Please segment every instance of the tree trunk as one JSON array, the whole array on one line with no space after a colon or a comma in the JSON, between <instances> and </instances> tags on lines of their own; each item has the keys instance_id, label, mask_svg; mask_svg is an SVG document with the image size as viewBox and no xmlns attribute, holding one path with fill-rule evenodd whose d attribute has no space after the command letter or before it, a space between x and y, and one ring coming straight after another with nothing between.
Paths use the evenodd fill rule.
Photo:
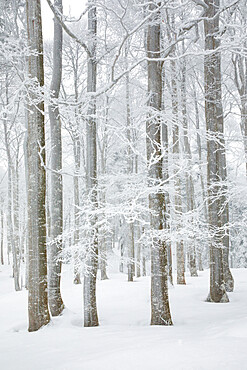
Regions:
<instances>
[{"instance_id":1,"label":"tree trunk","mask_svg":"<svg viewBox=\"0 0 247 370\"><path fill-rule=\"evenodd\" d=\"M28 42L32 54L28 56L29 77L33 79L33 84L35 85L29 93L28 110L28 171L28 243L29 249L28 253L29 273L28 286L29 290L28 295L28 303L29 331L35 331L49 323L50 317L48 307L47 280L46 230L45 194L46 194L45 155L44 105L43 96L39 89L44 86L43 51L42 26L40 0L26 0ZM39 98L37 104L37 93Z\"/></svg>"},{"instance_id":2,"label":"tree trunk","mask_svg":"<svg viewBox=\"0 0 247 370\"><path fill-rule=\"evenodd\" d=\"M136 236L137 241L136 246L136 276L137 278L141 276L141 251L140 234L140 226L137 222L137 228L136 226L137 234L137 238Z\"/></svg>"},{"instance_id":3,"label":"tree trunk","mask_svg":"<svg viewBox=\"0 0 247 370\"><path fill-rule=\"evenodd\" d=\"M208 163L207 167L208 173L208 213L209 231L211 235L210 252L210 292L208 297L208 301L217 302L228 302L228 297L225 290L222 239L221 231L222 229L222 220L219 214L223 205L222 200L222 184L218 181L222 181L222 171L224 164L222 160L224 148L218 139L222 137L223 120L221 96L221 58L219 50L220 42L217 36L219 32L219 14L217 14L220 4L220 0L204 0L208 7L206 13L206 17L204 21L205 45L205 49L207 53L204 58L204 74L205 96L205 112L207 135L207 147Z\"/></svg>"},{"instance_id":4,"label":"tree trunk","mask_svg":"<svg viewBox=\"0 0 247 370\"><path fill-rule=\"evenodd\" d=\"M148 179L150 187L157 187L162 181L162 164L161 141L161 128L160 117L162 93L162 64L154 59L160 58L160 14L158 11L155 16L151 17L147 35L148 74L149 115L146 124L146 133L147 137L146 141L147 149L148 171ZM163 229L164 223L163 215L164 211L164 194L160 192L150 191L149 199L151 236L152 240L151 251L151 325L172 325L168 295L167 270L167 246L163 240L159 238L159 233ZM154 1L150 1L149 10L151 13L157 6L161 6Z\"/></svg>"},{"instance_id":5,"label":"tree trunk","mask_svg":"<svg viewBox=\"0 0 247 370\"><path fill-rule=\"evenodd\" d=\"M4 227L3 213L3 209L1 209L1 264L4 265L4 255L3 251L4 243L3 245L4 235L4 231L3 227Z\"/></svg>"},{"instance_id":6,"label":"tree trunk","mask_svg":"<svg viewBox=\"0 0 247 370\"><path fill-rule=\"evenodd\" d=\"M186 66L186 57L184 57L182 61L182 70L181 93L182 116L183 122L183 129L184 149L185 157L187 160L187 165L185 177L186 179L186 193L187 207L187 211L190 215L190 220L193 225L193 213L195 206L194 186L191 172L192 170L192 156L191 151L188 134L188 128L187 105L187 99L186 101L187 94L186 85L187 87L186 74L187 73ZM193 278L198 276L197 272L196 263L196 255L195 244L194 240L190 240L188 245L189 265L190 273ZM183 53L185 53L184 42L183 43Z\"/></svg>"},{"instance_id":7,"label":"tree trunk","mask_svg":"<svg viewBox=\"0 0 247 370\"><path fill-rule=\"evenodd\" d=\"M80 272L79 263L79 251L77 250L79 247L80 234L79 231L80 224L79 213L80 200L79 193L79 181L80 163L81 147L79 134L78 131L75 135L73 142L74 157L75 165L75 172L73 181L74 189L74 244L76 251L75 249L74 258L74 281L73 279L74 284L81 284Z\"/></svg>"},{"instance_id":8,"label":"tree trunk","mask_svg":"<svg viewBox=\"0 0 247 370\"><path fill-rule=\"evenodd\" d=\"M59 259L59 255L62 250L63 216L63 181L61 172L62 170L62 148L61 125L57 100L59 96L62 74L62 28L55 16L54 21L54 32L53 55L53 66L52 79L50 88L51 100L49 108L51 147L51 205L50 209L51 223L51 237L48 256L49 277L48 279L49 305L52 316L56 316L60 315L64 308L63 300L61 296L60 285L62 264ZM54 5L62 14L62 0L55 0Z\"/></svg>"},{"instance_id":9,"label":"tree trunk","mask_svg":"<svg viewBox=\"0 0 247 370\"><path fill-rule=\"evenodd\" d=\"M180 176L178 172L180 164L180 152L179 133L178 110L178 100L176 76L176 65L174 60L172 60L171 63L172 78L171 83L172 90L171 94L172 102L172 113L173 147L173 155L174 175L174 179L175 197L174 201L175 203L174 207L175 211L175 224L176 230L180 228L182 213L181 185ZM177 284L186 284L185 279L185 267L184 246L183 239L176 241L177 272Z\"/></svg>"},{"instance_id":10,"label":"tree trunk","mask_svg":"<svg viewBox=\"0 0 247 370\"><path fill-rule=\"evenodd\" d=\"M98 258L98 230L96 225L97 221L97 216L93 216L91 220L90 241L86 264L89 267L90 271L86 272L84 278L84 326L87 327L98 326L98 319L96 301L96 282ZM88 110L88 118L86 124L87 150L87 193L93 210L97 209L97 154L96 121L96 99L91 97ZM88 3L89 7L88 16L89 49L91 54L88 58L87 83L87 92L96 92L96 79L97 75L96 52L97 22L96 4L95 0L89 0Z\"/></svg>"}]
</instances>

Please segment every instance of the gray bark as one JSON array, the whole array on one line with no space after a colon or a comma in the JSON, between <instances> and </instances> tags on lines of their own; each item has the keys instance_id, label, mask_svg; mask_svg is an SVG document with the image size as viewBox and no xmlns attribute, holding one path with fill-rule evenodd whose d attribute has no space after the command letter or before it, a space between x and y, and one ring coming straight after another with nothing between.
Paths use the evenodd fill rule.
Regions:
<instances>
[{"instance_id":1,"label":"gray bark","mask_svg":"<svg viewBox=\"0 0 247 370\"><path fill-rule=\"evenodd\" d=\"M130 96L130 74L126 72L126 79L125 77L126 87L126 135L128 144L127 149L127 158L128 164L127 168L128 174L132 174L134 166L133 155L131 145L132 138L131 135L132 127L131 119ZM134 275L135 271L135 264L134 260L135 256L134 254L135 249L134 228L134 224L133 222L129 224L129 237L127 242L128 244L128 267L127 265L128 271L128 281L133 282ZM126 43L125 52L125 67L128 71L128 47Z\"/></svg>"},{"instance_id":2,"label":"gray bark","mask_svg":"<svg viewBox=\"0 0 247 370\"><path fill-rule=\"evenodd\" d=\"M1 218L1 242L0 240L1 246L1 264L4 265L4 255L3 251L4 243L3 245L4 235L4 230L3 226L4 224L3 220L4 222L3 217L3 209L1 209L1 214L0 212Z\"/></svg>"},{"instance_id":3,"label":"gray bark","mask_svg":"<svg viewBox=\"0 0 247 370\"><path fill-rule=\"evenodd\" d=\"M96 224L97 220L97 216L93 216L91 222L90 237L91 241L87 255L86 265L91 270L85 274L84 279L84 326L86 327L99 326L98 319L96 301L96 282L98 258L98 232ZM88 117L86 124L87 152L87 180L86 178L87 193L89 197L92 209L97 209L97 154L96 121L96 100L93 96L89 102ZM88 22L89 42L89 48L91 56L88 56L87 73L87 92L96 92L96 79L97 75L96 52L97 23L96 0L89 0Z\"/></svg>"},{"instance_id":4,"label":"gray bark","mask_svg":"<svg viewBox=\"0 0 247 370\"><path fill-rule=\"evenodd\" d=\"M176 229L180 228L182 213L181 182L179 172L178 174L180 163L180 150L179 133L178 110L178 99L176 75L176 64L173 59L171 62L171 84L172 92L171 90L172 106L172 120L173 142L173 153L174 175L174 179L175 197L174 201ZM184 245L183 240L176 241L177 272L177 284L186 284L185 279L185 268Z\"/></svg>"},{"instance_id":5,"label":"gray bark","mask_svg":"<svg viewBox=\"0 0 247 370\"><path fill-rule=\"evenodd\" d=\"M34 103L35 98L37 102L37 93L39 88L44 86L43 51L42 26L40 0L26 0L27 24L28 41L30 49L33 53L28 58L28 67L29 75L36 87L29 92L28 111L27 115L28 121L28 140L27 144L28 154L28 245L28 255L29 272L28 287L28 303L29 331L35 331L49 323L50 317L48 307L47 280L46 234L46 218L45 205L46 183L45 169L41 162L45 163L45 141L44 118L44 105L43 96L39 94L39 102Z\"/></svg>"},{"instance_id":6,"label":"gray bark","mask_svg":"<svg viewBox=\"0 0 247 370\"><path fill-rule=\"evenodd\" d=\"M191 213L191 219L193 223L193 213L195 206L195 200L193 179L191 173L192 167L191 160L192 162L192 157L189 139L188 134L188 125L187 106L186 73L187 73L186 68L186 57L184 57L182 61L182 70L181 93L181 100L182 110L183 128L184 150L185 156L187 160L187 167L185 176L186 180L186 188L187 212ZM196 258L195 242L192 239L189 243L188 247L189 265L190 273L192 277L197 277ZM184 41L183 44L183 53L185 52L184 47Z\"/></svg>"},{"instance_id":7,"label":"gray bark","mask_svg":"<svg viewBox=\"0 0 247 370\"><path fill-rule=\"evenodd\" d=\"M158 12L156 16L153 16L148 27L147 36L147 45L148 65L148 87L149 99L148 104L150 111L146 126L146 130L147 138L146 143L147 149L148 171L149 186L152 187L158 186L162 180L161 131L160 117L162 94L162 67L161 63L154 60L160 57L160 13ZM156 235L163 229L164 223L164 194L156 191L149 194L149 207L151 212L150 219L150 226L152 235L151 258L151 325L172 325L168 295L167 270L167 244ZM155 0L149 3L149 11L153 11L160 3L156 4Z\"/></svg>"},{"instance_id":8,"label":"gray bark","mask_svg":"<svg viewBox=\"0 0 247 370\"><path fill-rule=\"evenodd\" d=\"M164 153L163 154L163 178L167 187L169 183L169 146L168 127L167 122L163 122L162 127L162 144ZM165 228L171 232L170 221L170 196L168 190L165 193L164 214L165 212L164 218L164 222ZM168 274L169 280L171 285L173 285L173 279L172 256L172 250L171 241L167 241L168 257ZM164 94L165 82L165 77L164 68L162 68L162 110L165 114Z\"/></svg>"},{"instance_id":9,"label":"gray bark","mask_svg":"<svg viewBox=\"0 0 247 370\"><path fill-rule=\"evenodd\" d=\"M51 86L50 85L51 102L49 108L50 129L51 147L51 195L50 210L51 232L50 236L51 240L49 248L48 258L49 276L48 281L49 305L52 316L56 316L60 315L64 308L63 300L61 296L60 285L62 264L58 257L62 249L63 217L63 181L61 172L62 168L62 148L61 125L57 100L59 96L62 74L62 27L55 17L54 19L54 31L53 54L53 68ZM55 0L54 5L62 14L62 0Z\"/></svg>"},{"instance_id":10,"label":"gray bark","mask_svg":"<svg viewBox=\"0 0 247 370\"><path fill-rule=\"evenodd\" d=\"M15 233L13 216L15 208L13 206L13 180L14 168L12 159L10 151L9 136L6 123L4 120L4 131L5 145L7 154L8 168L8 210L7 215L8 221L7 219L8 229L8 248L11 247L12 254L13 260L13 272L15 291L21 291L20 280L20 262L19 260L20 254L18 251L19 245L18 247L17 240L15 237ZM8 93L6 87L6 95L8 100Z\"/></svg>"},{"instance_id":11,"label":"gray bark","mask_svg":"<svg viewBox=\"0 0 247 370\"><path fill-rule=\"evenodd\" d=\"M217 14L220 4L220 0L204 0L208 7L206 13L206 18L204 21L205 45L205 49L208 53L204 58L204 75L205 97L205 113L207 134L208 176L208 214L209 230L211 234L210 251L210 292L208 297L208 301L217 302L228 302L228 297L226 293L224 278L224 271L222 243L224 243L222 236L223 219L220 215L223 199L221 182L226 180L223 176L225 171L224 154L224 148L218 139L223 138L223 117L221 97L221 58L220 53L217 49L221 43L217 37L219 30L219 16Z\"/></svg>"}]
</instances>

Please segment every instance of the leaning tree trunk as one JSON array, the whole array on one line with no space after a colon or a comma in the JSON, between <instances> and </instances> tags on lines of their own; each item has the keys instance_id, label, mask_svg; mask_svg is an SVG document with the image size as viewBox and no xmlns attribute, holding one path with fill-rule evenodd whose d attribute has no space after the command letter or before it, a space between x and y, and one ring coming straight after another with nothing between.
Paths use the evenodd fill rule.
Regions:
<instances>
[{"instance_id":1,"label":"leaning tree trunk","mask_svg":"<svg viewBox=\"0 0 247 370\"><path fill-rule=\"evenodd\" d=\"M64 307L60 289L61 272L62 264L59 259L59 255L62 249L63 215L63 183L61 171L62 169L62 148L61 125L57 100L59 96L62 74L62 28L56 17L54 19L54 32L53 55L53 68L51 86L50 85L51 102L49 108L51 147L51 197L50 210L51 232L50 239L51 239L48 256L48 269L49 273L48 284L48 291L49 305L52 316L56 316L60 315ZM54 5L62 14L62 0L55 0Z\"/></svg>"},{"instance_id":2,"label":"leaning tree trunk","mask_svg":"<svg viewBox=\"0 0 247 370\"><path fill-rule=\"evenodd\" d=\"M84 326L87 327L98 326L98 319L96 301L96 282L98 258L98 240L97 217L95 214L90 221L91 230L89 232L89 247L87 253L86 268L90 271L85 271L84 280ZM94 213L97 208L97 151L96 147L97 143L96 130L96 98L91 97L88 110L88 118L86 124L87 150L87 192L91 208ZM89 0L88 22L89 40L89 48L91 55L88 56L87 85L87 92L96 92L96 79L97 75L96 52L97 21L96 4L95 0Z\"/></svg>"},{"instance_id":3,"label":"leaning tree trunk","mask_svg":"<svg viewBox=\"0 0 247 370\"><path fill-rule=\"evenodd\" d=\"M211 235L210 242L210 292L207 300L214 302L227 302L228 298L225 287L224 278L223 250L222 245L222 227L224 226L220 214L224 205L222 201L224 197L222 194L223 189L221 181L224 181L222 168L225 164L223 161L223 153L224 149L220 140L223 136L223 120L221 96L221 56L218 50L220 43L218 36L219 30L219 14L216 13L219 11L220 0L204 0L207 5L206 17L204 21L205 45L206 54L204 58L204 74L205 96L205 112L207 135L207 148L208 162L207 166L208 174L208 213L209 231Z\"/></svg>"},{"instance_id":4,"label":"leaning tree trunk","mask_svg":"<svg viewBox=\"0 0 247 370\"><path fill-rule=\"evenodd\" d=\"M162 94L162 64L154 59L160 58L160 14L158 11L152 18L148 27L147 38L148 72L149 115L146 123L148 172L149 186L152 188L158 187L162 181L162 164L161 141L161 126L160 117ZM163 217L164 209L164 194L160 191L155 191L150 189L149 201L150 217L150 225L152 242L151 249L151 325L172 325L168 295L167 270L167 245L159 236L164 226L164 221ZM149 11L151 12L158 6L154 0L150 2Z\"/></svg>"},{"instance_id":5,"label":"leaning tree trunk","mask_svg":"<svg viewBox=\"0 0 247 370\"><path fill-rule=\"evenodd\" d=\"M29 76L32 80L32 88L29 92L28 111L27 115L28 121L28 140L27 144L28 154L28 248L29 277L28 282L28 303L29 331L35 331L49 323L50 317L48 307L47 280L46 234L46 222L45 199L46 190L45 161L45 141L44 118L44 105L43 94L41 90L44 84L43 53L42 25L40 0L26 0L27 22L27 26L28 40L31 53L28 57L28 66Z\"/></svg>"}]
</instances>

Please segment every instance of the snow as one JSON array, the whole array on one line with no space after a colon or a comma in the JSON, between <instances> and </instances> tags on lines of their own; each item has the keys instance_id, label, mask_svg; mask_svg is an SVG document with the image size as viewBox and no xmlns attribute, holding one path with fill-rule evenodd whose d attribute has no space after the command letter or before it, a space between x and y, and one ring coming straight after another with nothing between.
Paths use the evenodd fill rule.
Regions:
<instances>
[{"instance_id":1,"label":"snow","mask_svg":"<svg viewBox=\"0 0 247 370\"><path fill-rule=\"evenodd\" d=\"M235 291L229 294L230 303L222 304L206 303L209 275L208 271L202 272L198 278L187 277L187 286L174 286L169 290L172 315L174 327L153 327L149 325L150 313L150 278L140 278L132 283L127 283L125 274L110 274L110 280L97 282L97 295L100 326L96 328L83 328L82 323L82 286L73 285L72 274L69 266L64 267L62 283L62 291L66 309L61 317L53 318L51 324L35 333L27 333L27 291L14 292L10 266L0 266L0 370L32 370L47 369L72 370L76 369L87 370L151 370L175 369L179 370L222 369L243 370L247 368L247 269L234 269Z\"/></svg>"}]
</instances>

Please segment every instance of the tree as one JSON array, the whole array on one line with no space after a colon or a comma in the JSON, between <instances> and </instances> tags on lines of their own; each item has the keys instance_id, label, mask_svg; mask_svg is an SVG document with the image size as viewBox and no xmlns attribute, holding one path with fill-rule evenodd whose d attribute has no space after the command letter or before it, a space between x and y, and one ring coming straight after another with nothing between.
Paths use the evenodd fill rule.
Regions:
<instances>
[{"instance_id":1,"label":"tree","mask_svg":"<svg viewBox=\"0 0 247 370\"><path fill-rule=\"evenodd\" d=\"M61 295L60 289L61 271L62 265L59 259L59 254L62 249L63 217L63 183L61 171L62 169L62 147L61 124L59 113L59 109L57 101L59 96L62 74L62 41L63 33L61 25L55 17L54 19L54 32L53 55L53 64L52 79L50 88L51 94L51 102L49 108L51 148L51 205L50 210L51 232L51 242L49 248L48 260L49 264L49 277L48 281L49 291L49 307L53 316L58 316L62 311L64 307L63 301ZM54 4L62 14L62 0L56 0Z\"/></svg>"},{"instance_id":2,"label":"tree","mask_svg":"<svg viewBox=\"0 0 247 370\"><path fill-rule=\"evenodd\" d=\"M30 80L29 85L29 91L27 111L28 129L27 147L28 155L28 262L29 266L28 293L28 302L29 332L35 331L49 323L50 317L48 307L47 280L46 228L46 222L45 199L46 192L45 159L45 142L44 119L44 102L42 88L44 84L43 50L42 27L41 11L40 0L26 0L27 24L27 28L28 40L30 51L28 58L28 71Z\"/></svg>"},{"instance_id":3,"label":"tree","mask_svg":"<svg viewBox=\"0 0 247 370\"><path fill-rule=\"evenodd\" d=\"M88 247L86 263L87 270L84 275L84 327L98 326L98 319L96 301L96 282L98 258L98 240L97 217L94 213L91 217L90 243ZM87 166L86 164L87 174L86 182L87 192L92 210L97 209L98 198L97 185L97 151L96 122L96 98L92 95L89 102L88 115L86 123L87 154ZM96 48L97 26L96 0L89 0L88 21L89 43L90 56L88 54L87 75L87 92L92 93L96 92L97 65L96 60Z\"/></svg>"},{"instance_id":4,"label":"tree","mask_svg":"<svg viewBox=\"0 0 247 370\"><path fill-rule=\"evenodd\" d=\"M210 291L208 300L215 302L228 302L228 297L226 293L224 275L223 248L229 248L226 244L225 228L227 224L228 207L224 204L226 191L225 187L226 175L225 149L224 145L223 128L223 112L221 96L221 56L218 49L220 45L219 34L219 12L220 0L205 0L207 6L206 15L204 22L205 44L205 50L207 53L204 58L204 77L205 99L205 112L207 135L207 151L208 161L207 165L208 177L208 218L210 237Z\"/></svg>"},{"instance_id":5,"label":"tree","mask_svg":"<svg viewBox=\"0 0 247 370\"><path fill-rule=\"evenodd\" d=\"M152 243L151 248L151 325L172 325L168 296L167 269L167 246L161 238L160 234L163 228L164 220L164 194L159 188L162 178L161 136L161 119L162 97L162 65L159 60L154 60L160 58L160 10L152 18L148 26L147 37L148 76L148 88L149 98L148 102L149 110L149 114L146 125L146 133L147 137L146 141L148 166L148 178L150 189L149 201L150 215L150 223ZM148 9L151 13L162 5L154 0L150 2Z\"/></svg>"}]
</instances>

